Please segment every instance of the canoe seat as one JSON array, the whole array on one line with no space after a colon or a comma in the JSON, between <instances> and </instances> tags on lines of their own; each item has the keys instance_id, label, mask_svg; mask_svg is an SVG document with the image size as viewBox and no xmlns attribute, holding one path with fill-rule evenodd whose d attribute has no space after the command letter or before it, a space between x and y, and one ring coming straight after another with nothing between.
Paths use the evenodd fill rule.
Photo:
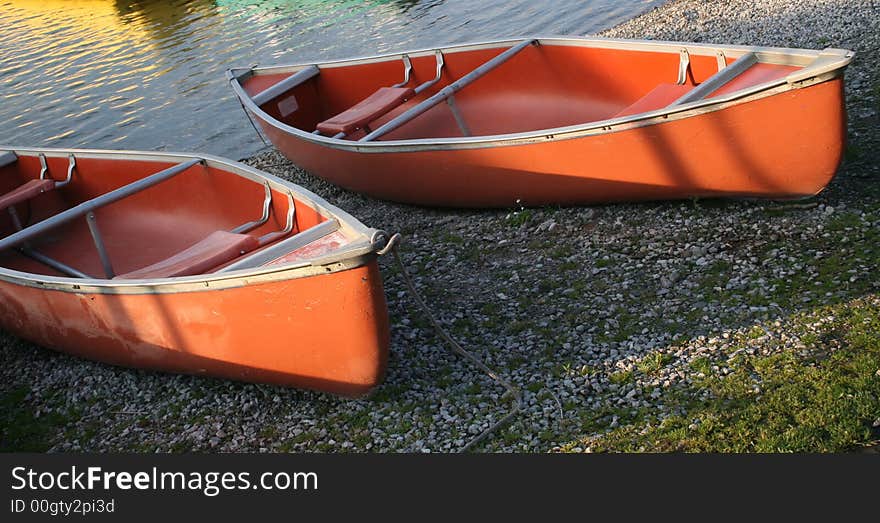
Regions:
<instances>
[{"instance_id":1,"label":"canoe seat","mask_svg":"<svg viewBox=\"0 0 880 523\"><path fill-rule=\"evenodd\" d=\"M413 88L399 87L381 87L377 91L354 106L317 125L317 130L326 135L334 135L341 132L348 134L389 112L416 94Z\"/></svg>"},{"instance_id":2,"label":"canoe seat","mask_svg":"<svg viewBox=\"0 0 880 523\"><path fill-rule=\"evenodd\" d=\"M237 234L221 230L217 231L190 247L170 257L148 266L128 273L117 276L113 279L142 279L163 278L201 274L219 265L223 264L259 247L259 242L257 238L246 234Z\"/></svg>"},{"instance_id":3,"label":"canoe seat","mask_svg":"<svg viewBox=\"0 0 880 523\"><path fill-rule=\"evenodd\" d=\"M632 104L613 116L615 118L652 111L666 107L694 88L692 85L683 85L662 83Z\"/></svg>"},{"instance_id":4,"label":"canoe seat","mask_svg":"<svg viewBox=\"0 0 880 523\"><path fill-rule=\"evenodd\" d=\"M31 199L42 193L49 191L55 188L55 181L50 179L35 179L29 181L6 194L0 195L0 210L10 207Z\"/></svg>"}]
</instances>

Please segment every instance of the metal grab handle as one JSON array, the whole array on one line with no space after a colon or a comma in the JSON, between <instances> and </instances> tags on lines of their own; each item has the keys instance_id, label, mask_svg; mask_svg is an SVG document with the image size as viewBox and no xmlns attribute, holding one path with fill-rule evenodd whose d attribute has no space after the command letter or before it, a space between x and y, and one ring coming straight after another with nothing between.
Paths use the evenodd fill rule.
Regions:
<instances>
[{"instance_id":1,"label":"metal grab handle","mask_svg":"<svg viewBox=\"0 0 880 523\"><path fill-rule=\"evenodd\" d=\"M486 62L458 80L440 90L439 92L363 137L359 141L371 141L396 129L410 121L451 96L456 92L507 61L527 46L537 43L537 39L530 39L508 49L497 56Z\"/></svg>"}]
</instances>

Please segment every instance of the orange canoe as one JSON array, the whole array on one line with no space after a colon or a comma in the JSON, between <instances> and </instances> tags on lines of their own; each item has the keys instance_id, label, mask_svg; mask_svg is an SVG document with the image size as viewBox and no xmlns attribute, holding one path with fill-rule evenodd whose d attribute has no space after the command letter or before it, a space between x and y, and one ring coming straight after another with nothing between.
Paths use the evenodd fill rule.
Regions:
<instances>
[{"instance_id":1,"label":"orange canoe","mask_svg":"<svg viewBox=\"0 0 880 523\"><path fill-rule=\"evenodd\" d=\"M316 64L230 69L228 79L250 116L273 144L297 165L335 184L380 198L426 205L474 207L584 203L699 197L752 197L795 198L813 195L827 185L840 163L846 132L842 73L854 54L840 49L811 50L585 38L535 38L456 46Z\"/></svg>"},{"instance_id":2,"label":"orange canoe","mask_svg":"<svg viewBox=\"0 0 880 523\"><path fill-rule=\"evenodd\" d=\"M314 389L349 396L363 395L381 381L386 363L389 338L387 310L375 253L386 243L384 233L367 227L309 191L244 165L211 156L145 152L0 148L0 328L41 345L91 359L124 366L196 374Z\"/></svg>"}]
</instances>

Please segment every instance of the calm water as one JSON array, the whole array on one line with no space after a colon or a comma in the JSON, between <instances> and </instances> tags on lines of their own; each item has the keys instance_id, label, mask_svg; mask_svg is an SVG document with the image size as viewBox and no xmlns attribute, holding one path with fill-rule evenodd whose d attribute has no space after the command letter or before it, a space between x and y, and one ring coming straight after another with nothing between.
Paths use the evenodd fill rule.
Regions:
<instances>
[{"instance_id":1,"label":"calm water","mask_svg":"<svg viewBox=\"0 0 880 523\"><path fill-rule=\"evenodd\" d=\"M663 0L481 0L343 0L327 1L305 0L183 0L161 1L103 0L0 0L0 145L185 150L198 150L241 159L263 147L224 81L224 70L234 65L306 62L529 34L590 34L611 26L658 4Z\"/></svg>"}]
</instances>

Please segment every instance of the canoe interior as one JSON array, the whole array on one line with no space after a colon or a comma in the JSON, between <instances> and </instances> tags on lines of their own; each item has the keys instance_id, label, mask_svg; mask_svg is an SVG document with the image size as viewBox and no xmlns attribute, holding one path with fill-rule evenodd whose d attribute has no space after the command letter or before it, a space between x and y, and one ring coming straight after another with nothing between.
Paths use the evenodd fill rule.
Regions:
<instances>
[{"instance_id":1,"label":"canoe interior","mask_svg":"<svg viewBox=\"0 0 880 523\"><path fill-rule=\"evenodd\" d=\"M675 84L678 76L679 53L543 44L529 47L455 94L455 101L472 134L478 136L525 132L580 124L611 118L636 102L661 84ZM382 61L321 68L318 75L260 107L274 118L304 131L312 132L319 123L353 106L383 86L390 86L403 81L404 66L399 56ZM371 124L375 129L502 52L506 48L491 48L444 53L445 67L440 81ZM448 104L441 103L402 127L383 136L381 140L391 140L460 137L461 133ZM716 96L786 76L800 67L759 63L710 95ZM691 54L687 85L696 85L718 72L717 57ZM435 56L412 57L413 72L409 85L413 87L434 78L436 69ZM288 77L290 73L270 74L266 70L243 81L244 90L251 96ZM363 131L356 131L344 139L357 140L364 135Z\"/></svg>"},{"instance_id":2,"label":"canoe interior","mask_svg":"<svg viewBox=\"0 0 880 523\"><path fill-rule=\"evenodd\" d=\"M265 191L263 183L211 166L195 165L179 175L95 211L96 220L116 274L123 274L148 266L177 254L219 230L228 230L261 217ZM85 201L174 165L176 161L153 161L78 157L72 181L67 186L44 193L14 207L25 226L38 222ZM29 247L97 278L104 278L104 271L85 219L78 218L47 233L28 243ZM20 155L16 163L0 168L0 194L5 194L26 182L39 178L40 164L37 156ZM272 188L272 211L267 222L248 233L258 237L285 227L288 205L287 193ZM0 267L42 275L65 276L59 272L10 249L0 253ZM295 199L295 226L289 236L326 220L304 202ZM56 180L64 180L69 162L66 157L48 157L49 176ZM16 232L8 211L0 211L0 238Z\"/></svg>"}]
</instances>

